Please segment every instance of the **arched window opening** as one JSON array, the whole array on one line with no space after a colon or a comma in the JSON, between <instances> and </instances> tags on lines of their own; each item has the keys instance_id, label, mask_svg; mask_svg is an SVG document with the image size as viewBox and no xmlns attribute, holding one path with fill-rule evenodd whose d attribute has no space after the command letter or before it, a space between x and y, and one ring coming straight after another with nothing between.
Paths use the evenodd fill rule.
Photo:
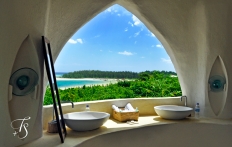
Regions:
<instances>
[{"instance_id":1,"label":"arched window opening","mask_svg":"<svg viewBox=\"0 0 232 147\"><path fill-rule=\"evenodd\" d=\"M55 63L55 68L57 72L58 80L58 87L61 88L61 99L75 101L83 101L109 99L122 98L151 97L181 96L180 86L176 76L174 67L166 51L160 42L152 32L134 15L121 6L116 4L110 7L96 16L81 28L71 37L63 48ZM45 96L44 104L49 104L49 100L45 100L49 97L48 89ZM95 85L101 85L103 84L106 86L92 86Z\"/></svg>"}]
</instances>

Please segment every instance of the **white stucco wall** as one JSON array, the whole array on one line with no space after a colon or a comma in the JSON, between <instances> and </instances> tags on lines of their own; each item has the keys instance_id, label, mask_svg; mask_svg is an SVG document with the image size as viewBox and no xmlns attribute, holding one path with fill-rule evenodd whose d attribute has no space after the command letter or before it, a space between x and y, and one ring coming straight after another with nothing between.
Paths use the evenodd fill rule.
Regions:
<instances>
[{"instance_id":1,"label":"white stucco wall","mask_svg":"<svg viewBox=\"0 0 232 147\"><path fill-rule=\"evenodd\" d=\"M59 55L60 50L72 34L93 17L114 3L118 3L133 13L152 31L163 44L173 63L178 74L183 94L189 96L189 105L193 107L197 101L200 103L206 115L214 117L215 116L212 111L209 104L207 91L209 74L215 59L219 54L222 58L227 70L227 75L229 76L231 72L229 65L230 61L228 56L230 53L230 41L229 41L231 29L230 30L231 19L229 18L231 2L226 0L219 2L215 0L211 1L203 0L183 2L184 1L160 0L155 1L119 0L113 3L109 1L102 1L103 5L95 1L88 1L75 5L74 3L70 3L51 1L48 26L47 35L51 40L55 49L54 54L55 58ZM227 102L225 106L225 109L219 117L231 117L232 114L228 116L228 112L232 110L230 86L229 84L228 89ZM66 13L69 11L77 12L79 13Z\"/></svg>"},{"instance_id":2,"label":"white stucco wall","mask_svg":"<svg viewBox=\"0 0 232 147\"><path fill-rule=\"evenodd\" d=\"M105 146L118 147L118 146L123 147L150 147L154 146L163 147L198 147L196 146L203 147L230 147L232 143L231 139L227 136L223 136L226 134L231 136L232 134L231 132L232 130L228 125L213 124L199 123L178 123L176 124L161 125L153 126L147 126L140 128L136 128L105 134L89 139L78 145L75 147L89 147L94 145L94 147L101 147ZM215 135L209 135L209 133L213 134Z\"/></svg>"},{"instance_id":3,"label":"white stucco wall","mask_svg":"<svg viewBox=\"0 0 232 147\"><path fill-rule=\"evenodd\" d=\"M40 61L41 75L43 75L43 67L41 41L41 36L45 35L51 42L54 59L56 59L63 46L66 42L78 29L103 10L115 3L118 3L136 15L157 37L162 42L174 65L180 81L183 94L188 96L188 105L193 107L196 102L200 102L202 108L205 116L212 117L216 117L213 113L209 104L207 84L212 65L216 57L220 55L224 62L228 78L228 91L226 104L222 112L218 117L221 118L232 118L232 88L230 84L232 81L232 67L230 66L232 53L231 44L232 22L231 13L232 1L228 0L200 0L188 1L182 0L178 1L168 0L91 0L66 1L62 0L50 0L46 1L36 0L23 0L19 1L9 0L2 0L0 3L0 52L0 71L1 75L0 80L0 120L1 124L0 141L0 146L9 146L23 143L21 140L17 141L12 134L13 132L10 126L10 120L8 108L8 85L14 61L22 41L29 35L34 43ZM36 108L31 111L39 111ZM42 86L43 81L40 81Z\"/></svg>"}]
</instances>

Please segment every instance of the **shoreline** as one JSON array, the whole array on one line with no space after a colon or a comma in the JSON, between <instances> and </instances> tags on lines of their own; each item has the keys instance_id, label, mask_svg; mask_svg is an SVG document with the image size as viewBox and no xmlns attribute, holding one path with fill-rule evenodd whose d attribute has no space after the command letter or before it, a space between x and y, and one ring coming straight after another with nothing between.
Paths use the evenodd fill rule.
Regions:
<instances>
[{"instance_id":1,"label":"shoreline","mask_svg":"<svg viewBox=\"0 0 232 147\"><path fill-rule=\"evenodd\" d=\"M56 79L61 81L64 80L68 80L66 81L73 80L88 80L93 81L91 80L102 81L117 81L120 79L115 79L101 78L62 78L56 77Z\"/></svg>"},{"instance_id":2,"label":"shoreline","mask_svg":"<svg viewBox=\"0 0 232 147\"><path fill-rule=\"evenodd\" d=\"M109 84L113 84L118 83L116 82L114 83L105 83L99 84L101 83L97 84L93 84L85 85L86 86L86 87L95 86L105 86ZM83 86L76 86L62 87L57 89L59 89L63 90L71 88L80 88L84 86L83 84Z\"/></svg>"},{"instance_id":3,"label":"shoreline","mask_svg":"<svg viewBox=\"0 0 232 147\"><path fill-rule=\"evenodd\" d=\"M105 86L109 84L114 84L118 82L120 80L116 79L112 79L96 78L56 78L57 81L76 81L74 80L81 81L101 81L100 83L94 84L85 84L85 86L89 87L90 86L97 86L97 85L101 86ZM80 88L84 86L84 85L77 85L75 86L70 86L62 87L58 88L60 87L57 88L63 90L70 88Z\"/></svg>"}]
</instances>

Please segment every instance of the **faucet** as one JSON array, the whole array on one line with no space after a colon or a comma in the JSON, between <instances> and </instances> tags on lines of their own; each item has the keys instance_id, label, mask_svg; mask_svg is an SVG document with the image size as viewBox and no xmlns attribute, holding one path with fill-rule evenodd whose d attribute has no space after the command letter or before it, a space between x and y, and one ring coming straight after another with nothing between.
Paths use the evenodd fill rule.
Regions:
<instances>
[{"instance_id":1,"label":"faucet","mask_svg":"<svg viewBox=\"0 0 232 147\"><path fill-rule=\"evenodd\" d=\"M71 103L72 104L72 108L74 108L74 105L72 101L62 101L59 103Z\"/></svg>"},{"instance_id":2,"label":"faucet","mask_svg":"<svg viewBox=\"0 0 232 147\"><path fill-rule=\"evenodd\" d=\"M63 103L71 103L72 104L72 108L74 108L74 105L72 101L60 101L61 105ZM54 106L53 108L53 121L54 119Z\"/></svg>"},{"instance_id":3,"label":"faucet","mask_svg":"<svg viewBox=\"0 0 232 147\"><path fill-rule=\"evenodd\" d=\"M185 97L185 106L187 106L187 96L181 96L180 99L181 102L183 97L184 99Z\"/></svg>"}]
</instances>

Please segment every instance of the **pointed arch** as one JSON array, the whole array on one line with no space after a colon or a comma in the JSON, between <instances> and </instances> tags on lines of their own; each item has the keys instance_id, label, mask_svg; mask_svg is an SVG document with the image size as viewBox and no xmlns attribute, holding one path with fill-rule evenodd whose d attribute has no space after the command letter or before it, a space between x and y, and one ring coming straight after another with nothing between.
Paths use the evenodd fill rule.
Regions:
<instances>
[{"instance_id":1,"label":"pointed arch","mask_svg":"<svg viewBox=\"0 0 232 147\"><path fill-rule=\"evenodd\" d=\"M79 29L90 21L96 16L102 12L106 10L110 7L116 4L120 5L121 6L134 15L151 31L158 39L161 42L165 49L167 53L170 57L174 66L175 69L177 69L176 66L176 61L170 46L168 42L167 42L165 38L159 30L143 15L141 11L136 4L130 1L118 1L116 2L107 3L101 7L96 8L95 11L91 12L93 13L87 17L84 21L82 19L82 24L80 25L74 25L80 23L75 20L72 21L74 22L70 22L70 26L72 27L66 27L68 30L68 32L62 32L62 29L60 33L65 34L61 36L63 36L59 42L52 42L55 49L56 49L53 54L54 55L54 59L56 60L60 52L64 46L65 44L73 34L79 30ZM85 10L89 13L91 13L89 10ZM53 6L53 4L50 5ZM57 38L56 41L58 41Z\"/></svg>"},{"instance_id":2,"label":"pointed arch","mask_svg":"<svg viewBox=\"0 0 232 147\"><path fill-rule=\"evenodd\" d=\"M155 34L155 37L162 43L165 48L165 49L172 61L175 61L173 56L172 55L171 49L169 45L165 39L162 35L156 28L156 27L151 24L145 17L143 17L141 12L139 11L138 10L137 6L131 2L124 2L121 1L117 3L113 3L101 9L101 11L94 15L85 22L82 26L86 25L89 22L99 14L103 12L108 10L110 8L115 5L118 5L124 8L125 9L134 16L136 16L148 29L151 33ZM77 31L82 27L78 28L72 33L73 34L68 37L66 37L66 42L67 42L69 38L75 33L75 31ZM175 68L175 64L174 62L174 66Z\"/></svg>"}]
</instances>

